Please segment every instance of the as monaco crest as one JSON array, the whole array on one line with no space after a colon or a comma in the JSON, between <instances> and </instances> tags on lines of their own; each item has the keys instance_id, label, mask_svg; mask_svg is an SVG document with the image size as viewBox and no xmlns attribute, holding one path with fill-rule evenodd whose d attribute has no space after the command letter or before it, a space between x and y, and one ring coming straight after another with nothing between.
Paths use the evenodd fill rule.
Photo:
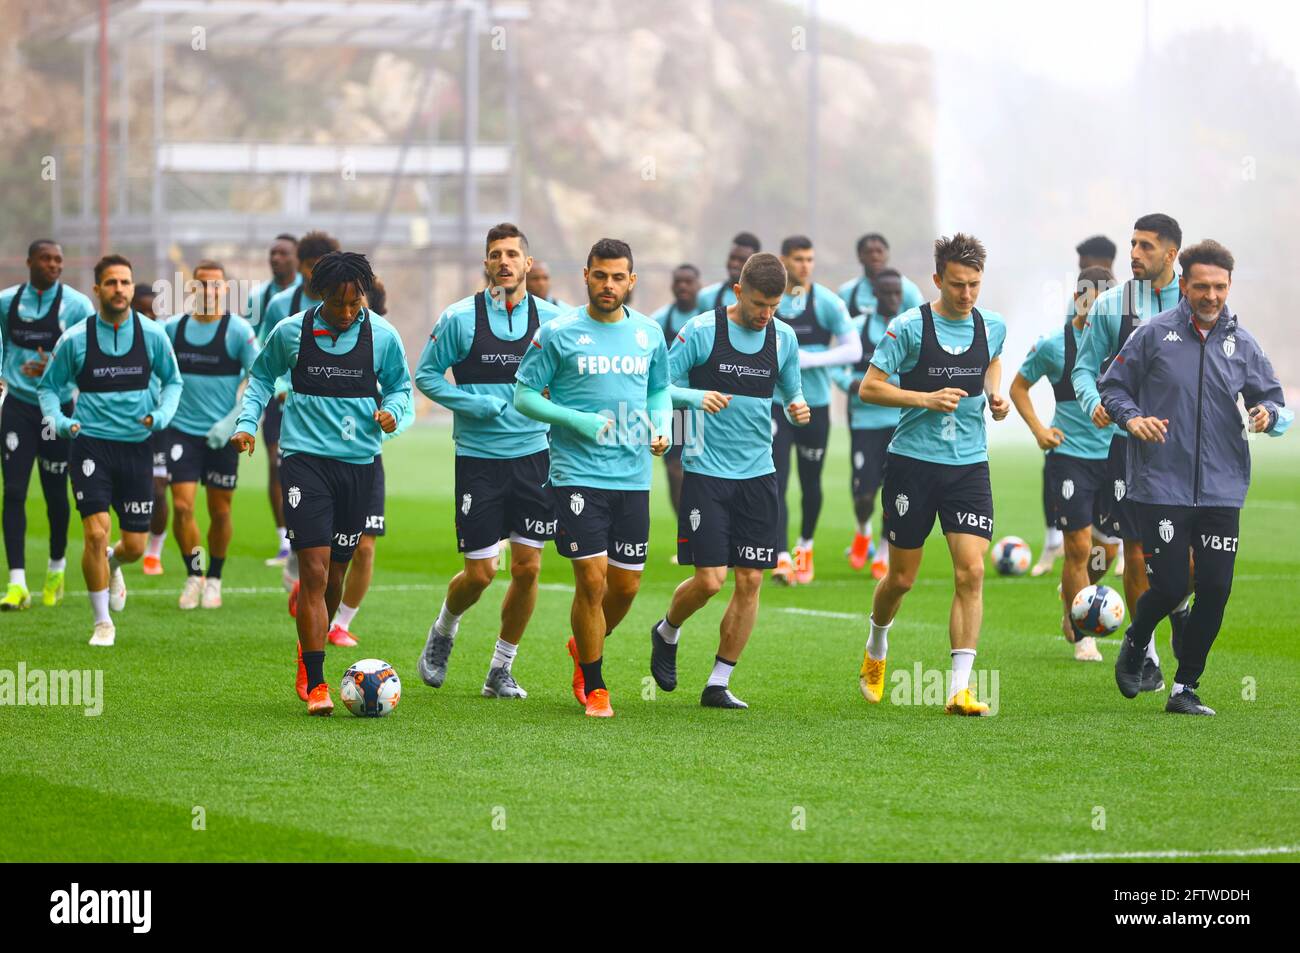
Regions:
<instances>
[{"instance_id":1,"label":"as monaco crest","mask_svg":"<svg viewBox=\"0 0 1300 953\"><path fill-rule=\"evenodd\" d=\"M895 503L896 511L900 517L905 515L909 506L909 498L904 494L899 494L896 498Z\"/></svg>"},{"instance_id":2,"label":"as monaco crest","mask_svg":"<svg viewBox=\"0 0 1300 953\"><path fill-rule=\"evenodd\" d=\"M18 435L15 432L11 431L5 435L5 445L8 450L12 452L17 448L19 441Z\"/></svg>"},{"instance_id":3,"label":"as monaco crest","mask_svg":"<svg viewBox=\"0 0 1300 953\"><path fill-rule=\"evenodd\" d=\"M1167 519L1159 521L1158 528L1160 537L1165 543L1169 543L1172 539L1174 534L1174 529L1171 521Z\"/></svg>"},{"instance_id":4,"label":"as monaco crest","mask_svg":"<svg viewBox=\"0 0 1300 953\"><path fill-rule=\"evenodd\" d=\"M697 508L691 510L689 514L689 521L692 531L698 530L701 520L701 516L700 512Z\"/></svg>"},{"instance_id":5,"label":"as monaco crest","mask_svg":"<svg viewBox=\"0 0 1300 953\"><path fill-rule=\"evenodd\" d=\"M1121 480L1114 480L1114 497L1116 501L1121 501L1124 497L1126 493L1126 488L1125 481Z\"/></svg>"},{"instance_id":6,"label":"as monaco crest","mask_svg":"<svg viewBox=\"0 0 1300 953\"><path fill-rule=\"evenodd\" d=\"M1229 335L1224 341L1222 346L1225 356L1230 357L1235 353L1235 335Z\"/></svg>"},{"instance_id":7,"label":"as monaco crest","mask_svg":"<svg viewBox=\"0 0 1300 953\"><path fill-rule=\"evenodd\" d=\"M464 494L462 497L461 507L460 508L463 515L468 515L472 505L472 494Z\"/></svg>"},{"instance_id":8,"label":"as monaco crest","mask_svg":"<svg viewBox=\"0 0 1300 953\"><path fill-rule=\"evenodd\" d=\"M856 451L853 456L853 467L858 470L862 469L865 463L865 454L861 451Z\"/></svg>"},{"instance_id":9,"label":"as monaco crest","mask_svg":"<svg viewBox=\"0 0 1300 953\"><path fill-rule=\"evenodd\" d=\"M649 340L645 331L639 328L635 333L635 339L638 347L644 349L649 346Z\"/></svg>"},{"instance_id":10,"label":"as monaco crest","mask_svg":"<svg viewBox=\"0 0 1300 953\"><path fill-rule=\"evenodd\" d=\"M87 458L83 460L82 466L83 474L87 477L91 476L95 470L95 463L93 459Z\"/></svg>"},{"instance_id":11,"label":"as monaco crest","mask_svg":"<svg viewBox=\"0 0 1300 953\"><path fill-rule=\"evenodd\" d=\"M296 509L300 502L301 498L301 491L299 486L292 486L288 488L287 497L289 503L291 507Z\"/></svg>"},{"instance_id":12,"label":"as monaco crest","mask_svg":"<svg viewBox=\"0 0 1300 953\"><path fill-rule=\"evenodd\" d=\"M179 443L174 443L170 449L170 456L173 461L178 461L183 454L184 447Z\"/></svg>"},{"instance_id":13,"label":"as monaco crest","mask_svg":"<svg viewBox=\"0 0 1300 953\"><path fill-rule=\"evenodd\" d=\"M579 493L573 493L570 497L570 508L574 515L580 515L583 510L585 503L583 496Z\"/></svg>"},{"instance_id":14,"label":"as monaco crest","mask_svg":"<svg viewBox=\"0 0 1300 953\"><path fill-rule=\"evenodd\" d=\"M1069 479L1065 479L1062 484L1061 492L1063 499L1070 500L1074 494L1075 487L1073 481Z\"/></svg>"}]
</instances>

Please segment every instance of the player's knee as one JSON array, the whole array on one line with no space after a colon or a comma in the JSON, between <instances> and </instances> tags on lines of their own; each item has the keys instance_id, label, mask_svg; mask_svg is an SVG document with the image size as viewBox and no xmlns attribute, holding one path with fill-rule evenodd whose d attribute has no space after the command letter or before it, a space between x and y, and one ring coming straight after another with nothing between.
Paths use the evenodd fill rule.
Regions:
<instances>
[{"instance_id":1,"label":"player's knee","mask_svg":"<svg viewBox=\"0 0 1300 953\"><path fill-rule=\"evenodd\" d=\"M537 582L540 572L540 562L531 560L527 561L516 560L511 563L510 571L512 582L525 586L530 586Z\"/></svg>"},{"instance_id":2,"label":"player's knee","mask_svg":"<svg viewBox=\"0 0 1300 953\"><path fill-rule=\"evenodd\" d=\"M763 577L763 570L751 569L738 569L734 570L734 589L737 596L743 598L756 598L761 588ZM719 589L723 581L719 580Z\"/></svg>"},{"instance_id":3,"label":"player's knee","mask_svg":"<svg viewBox=\"0 0 1300 953\"><path fill-rule=\"evenodd\" d=\"M129 562L137 560L143 555L145 540L143 533L123 534L118 550L118 558L123 562Z\"/></svg>"},{"instance_id":4,"label":"player's knee","mask_svg":"<svg viewBox=\"0 0 1300 953\"><path fill-rule=\"evenodd\" d=\"M984 577L984 559L961 561L954 568L956 588L966 591L977 591L982 588Z\"/></svg>"},{"instance_id":5,"label":"player's knee","mask_svg":"<svg viewBox=\"0 0 1300 953\"><path fill-rule=\"evenodd\" d=\"M172 511L175 517L178 521L191 521L194 517L194 505L192 501L184 499L177 499L173 501Z\"/></svg>"},{"instance_id":6,"label":"player's knee","mask_svg":"<svg viewBox=\"0 0 1300 953\"><path fill-rule=\"evenodd\" d=\"M108 534L107 530L96 525L86 525L83 531L84 546L89 551L97 551L101 552L108 546Z\"/></svg>"},{"instance_id":7,"label":"player's knee","mask_svg":"<svg viewBox=\"0 0 1300 953\"><path fill-rule=\"evenodd\" d=\"M473 560L465 566L465 575L467 583L477 592L482 592L490 585L495 575L495 559L486 559L482 560Z\"/></svg>"},{"instance_id":8,"label":"player's knee","mask_svg":"<svg viewBox=\"0 0 1300 953\"><path fill-rule=\"evenodd\" d=\"M698 573L695 578L695 584L706 597L711 599L721 591L726 577L711 573ZM739 575L737 575L737 585L739 588Z\"/></svg>"},{"instance_id":9,"label":"player's knee","mask_svg":"<svg viewBox=\"0 0 1300 953\"><path fill-rule=\"evenodd\" d=\"M916 571L898 568L891 564L883 581L891 590L901 594L906 594L913 588L916 578Z\"/></svg>"}]
</instances>

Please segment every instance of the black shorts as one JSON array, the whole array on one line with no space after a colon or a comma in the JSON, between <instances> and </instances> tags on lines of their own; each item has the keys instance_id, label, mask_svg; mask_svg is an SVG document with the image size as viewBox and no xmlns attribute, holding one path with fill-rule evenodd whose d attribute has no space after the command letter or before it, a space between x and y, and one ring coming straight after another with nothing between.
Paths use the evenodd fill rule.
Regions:
<instances>
[{"instance_id":1,"label":"black shorts","mask_svg":"<svg viewBox=\"0 0 1300 953\"><path fill-rule=\"evenodd\" d=\"M370 500L365 519L363 534L376 537L381 537L385 535L385 477L382 456L376 455L374 462L374 475Z\"/></svg>"},{"instance_id":2,"label":"black shorts","mask_svg":"<svg viewBox=\"0 0 1300 953\"><path fill-rule=\"evenodd\" d=\"M576 486L552 486L551 490L558 527L555 539L557 551L567 558L578 559L607 554L610 564L625 569L640 571L644 566L648 551L649 523L649 490L616 490Z\"/></svg>"},{"instance_id":3,"label":"black shorts","mask_svg":"<svg viewBox=\"0 0 1300 953\"><path fill-rule=\"evenodd\" d=\"M882 482L888 447L896 428L878 429L850 429L851 455L851 493L853 497L874 497Z\"/></svg>"},{"instance_id":4,"label":"black shorts","mask_svg":"<svg viewBox=\"0 0 1300 953\"><path fill-rule=\"evenodd\" d=\"M281 479L287 535L293 550L330 546L332 562L343 563L349 562L362 534L371 497L375 468L374 463L356 464L299 453L285 456L281 464Z\"/></svg>"},{"instance_id":5,"label":"black shorts","mask_svg":"<svg viewBox=\"0 0 1300 953\"><path fill-rule=\"evenodd\" d=\"M886 462L882 501L884 532L891 546L904 549L922 548L932 529L937 514L943 533L961 533L991 539L993 530L993 502L987 462L964 465L937 464L889 452Z\"/></svg>"},{"instance_id":6,"label":"black shorts","mask_svg":"<svg viewBox=\"0 0 1300 953\"><path fill-rule=\"evenodd\" d=\"M53 425L45 426L39 406L28 403L9 394L0 406L0 432L3 436L3 473L5 485L21 490L21 496L25 499L33 464L39 460L41 471L66 476L70 449L70 440L56 436ZM72 416L72 404L62 406L64 417Z\"/></svg>"},{"instance_id":7,"label":"black shorts","mask_svg":"<svg viewBox=\"0 0 1300 953\"><path fill-rule=\"evenodd\" d=\"M1107 529L1101 519L1102 511L1106 505L1105 491L1110 490L1107 478L1107 461L1103 459L1087 459L1050 451L1046 454L1044 474L1045 497L1051 502L1052 525L1066 531L1074 531L1094 526L1105 533Z\"/></svg>"},{"instance_id":8,"label":"black shorts","mask_svg":"<svg viewBox=\"0 0 1300 953\"><path fill-rule=\"evenodd\" d=\"M152 462L152 477L157 478L167 478L169 474L168 456L171 444L166 435L166 430L151 433L148 439Z\"/></svg>"},{"instance_id":9,"label":"black shorts","mask_svg":"<svg viewBox=\"0 0 1300 953\"><path fill-rule=\"evenodd\" d=\"M490 558L500 540L513 537L536 544L554 538L557 526L549 487L549 452L544 450L527 456L499 459L457 455L455 459L456 501L456 526L459 552L482 555L473 558Z\"/></svg>"},{"instance_id":10,"label":"black shorts","mask_svg":"<svg viewBox=\"0 0 1300 953\"><path fill-rule=\"evenodd\" d=\"M1140 522L1141 541L1150 585L1179 599L1191 589L1189 550L1197 581L1230 588L1235 570L1235 561L1239 546L1240 510L1234 507L1198 507L1142 503L1135 506Z\"/></svg>"},{"instance_id":11,"label":"black shorts","mask_svg":"<svg viewBox=\"0 0 1300 953\"><path fill-rule=\"evenodd\" d=\"M76 507L82 518L109 511L110 507L116 511L122 532L148 532L153 510L154 496L152 468L152 451L148 440L133 443L109 440L80 435L71 441L69 468Z\"/></svg>"},{"instance_id":12,"label":"black shorts","mask_svg":"<svg viewBox=\"0 0 1300 953\"><path fill-rule=\"evenodd\" d=\"M1127 498L1126 458L1129 438L1114 436L1111 441L1101 499L1102 530L1109 535L1117 536L1126 541L1141 542L1141 531L1135 504Z\"/></svg>"},{"instance_id":13,"label":"black shorts","mask_svg":"<svg viewBox=\"0 0 1300 953\"><path fill-rule=\"evenodd\" d=\"M167 446L167 465L170 483L196 483L201 481L205 487L232 491L236 489L239 458L239 451L234 445L227 443L215 450L208 446L206 437L188 434L174 428L169 428L163 432Z\"/></svg>"},{"instance_id":14,"label":"black shorts","mask_svg":"<svg viewBox=\"0 0 1300 953\"><path fill-rule=\"evenodd\" d=\"M267 448L279 446L280 441L281 427L283 412L283 401L272 396L265 408L262 424L262 442Z\"/></svg>"},{"instance_id":15,"label":"black shorts","mask_svg":"<svg viewBox=\"0 0 1300 953\"><path fill-rule=\"evenodd\" d=\"M678 514L678 560L680 564L708 567L730 566L763 569L775 567L779 543L778 520L778 491L775 473L746 479L719 478L685 471Z\"/></svg>"},{"instance_id":16,"label":"black shorts","mask_svg":"<svg viewBox=\"0 0 1300 953\"><path fill-rule=\"evenodd\" d=\"M789 422L781 405L772 404L772 429L774 449L774 458L782 454L788 462L789 449L792 444L800 457L813 462L821 462L824 458L830 435L830 406L810 407L810 422L800 427Z\"/></svg>"}]
</instances>

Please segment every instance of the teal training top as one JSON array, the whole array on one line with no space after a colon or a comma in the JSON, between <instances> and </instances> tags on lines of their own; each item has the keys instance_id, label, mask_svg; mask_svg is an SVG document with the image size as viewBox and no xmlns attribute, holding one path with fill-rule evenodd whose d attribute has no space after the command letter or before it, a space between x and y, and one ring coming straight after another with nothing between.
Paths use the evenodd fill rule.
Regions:
<instances>
[{"instance_id":1,"label":"teal training top","mask_svg":"<svg viewBox=\"0 0 1300 953\"><path fill-rule=\"evenodd\" d=\"M45 317L61 289L62 293L58 318L59 327L64 331L96 313L96 308L87 296L61 282L57 282L41 293L28 282L25 286L15 285L0 291L0 346L3 350L3 356L0 360L0 374L4 379L7 396L34 405L38 403L37 388L38 378L25 376L21 371L22 365L39 357L36 351L16 345L13 341L9 325L10 308L19 287L23 287L23 293L18 306L17 318L22 321L33 322ZM75 388L71 385L65 394L61 395L62 402L67 404L72 398Z\"/></svg>"},{"instance_id":2,"label":"teal training top","mask_svg":"<svg viewBox=\"0 0 1300 953\"><path fill-rule=\"evenodd\" d=\"M559 406L583 412L598 413L615 422L594 442L568 427L555 427L551 434L550 481L555 486L584 486L607 489L648 490L651 485L651 455L648 447L653 434L647 406L647 395L669 388L669 360L662 331L651 318L625 307L625 316L614 324L597 321L583 308L558 317L540 327L516 374L518 383L538 391L550 388L550 399Z\"/></svg>"},{"instance_id":3,"label":"teal training top","mask_svg":"<svg viewBox=\"0 0 1300 953\"><path fill-rule=\"evenodd\" d=\"M981 393L973 397L962 397L954 414L946 414L921 408L903 408L888 452L939 464L966 465L987 461L986 397ZM870 363L888 375L907 373L915 367L920 357L923 321L920 308L913 308L892 320ZM974 338L974 319L970 316L962 320L949 320L935 312L933 321L938 344L951 354L960 354L969 349ZM999 314L979 309L984 321L990 362L1000 355L1006 336L1005 322Z\"/></svg>"}]
</instances>

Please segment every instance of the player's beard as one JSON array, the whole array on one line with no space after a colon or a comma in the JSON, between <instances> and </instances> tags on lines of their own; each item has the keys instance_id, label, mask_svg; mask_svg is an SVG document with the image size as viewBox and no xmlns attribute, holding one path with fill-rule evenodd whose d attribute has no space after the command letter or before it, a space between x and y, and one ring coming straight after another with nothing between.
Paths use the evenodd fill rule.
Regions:
<instances>
[{"instance_id":1,"label":"player's beard","mask_svg":"<svg viewBox=\"0 0 1300 953\"><path fill-rule=\"evenodd\" d=\"M615 296L613 305L608 306L596 296L592 295L589 290L589 304L594 311L607 315L619 313L622 309L626 295L622 296Z\"/></svg>"}]
</instances>

